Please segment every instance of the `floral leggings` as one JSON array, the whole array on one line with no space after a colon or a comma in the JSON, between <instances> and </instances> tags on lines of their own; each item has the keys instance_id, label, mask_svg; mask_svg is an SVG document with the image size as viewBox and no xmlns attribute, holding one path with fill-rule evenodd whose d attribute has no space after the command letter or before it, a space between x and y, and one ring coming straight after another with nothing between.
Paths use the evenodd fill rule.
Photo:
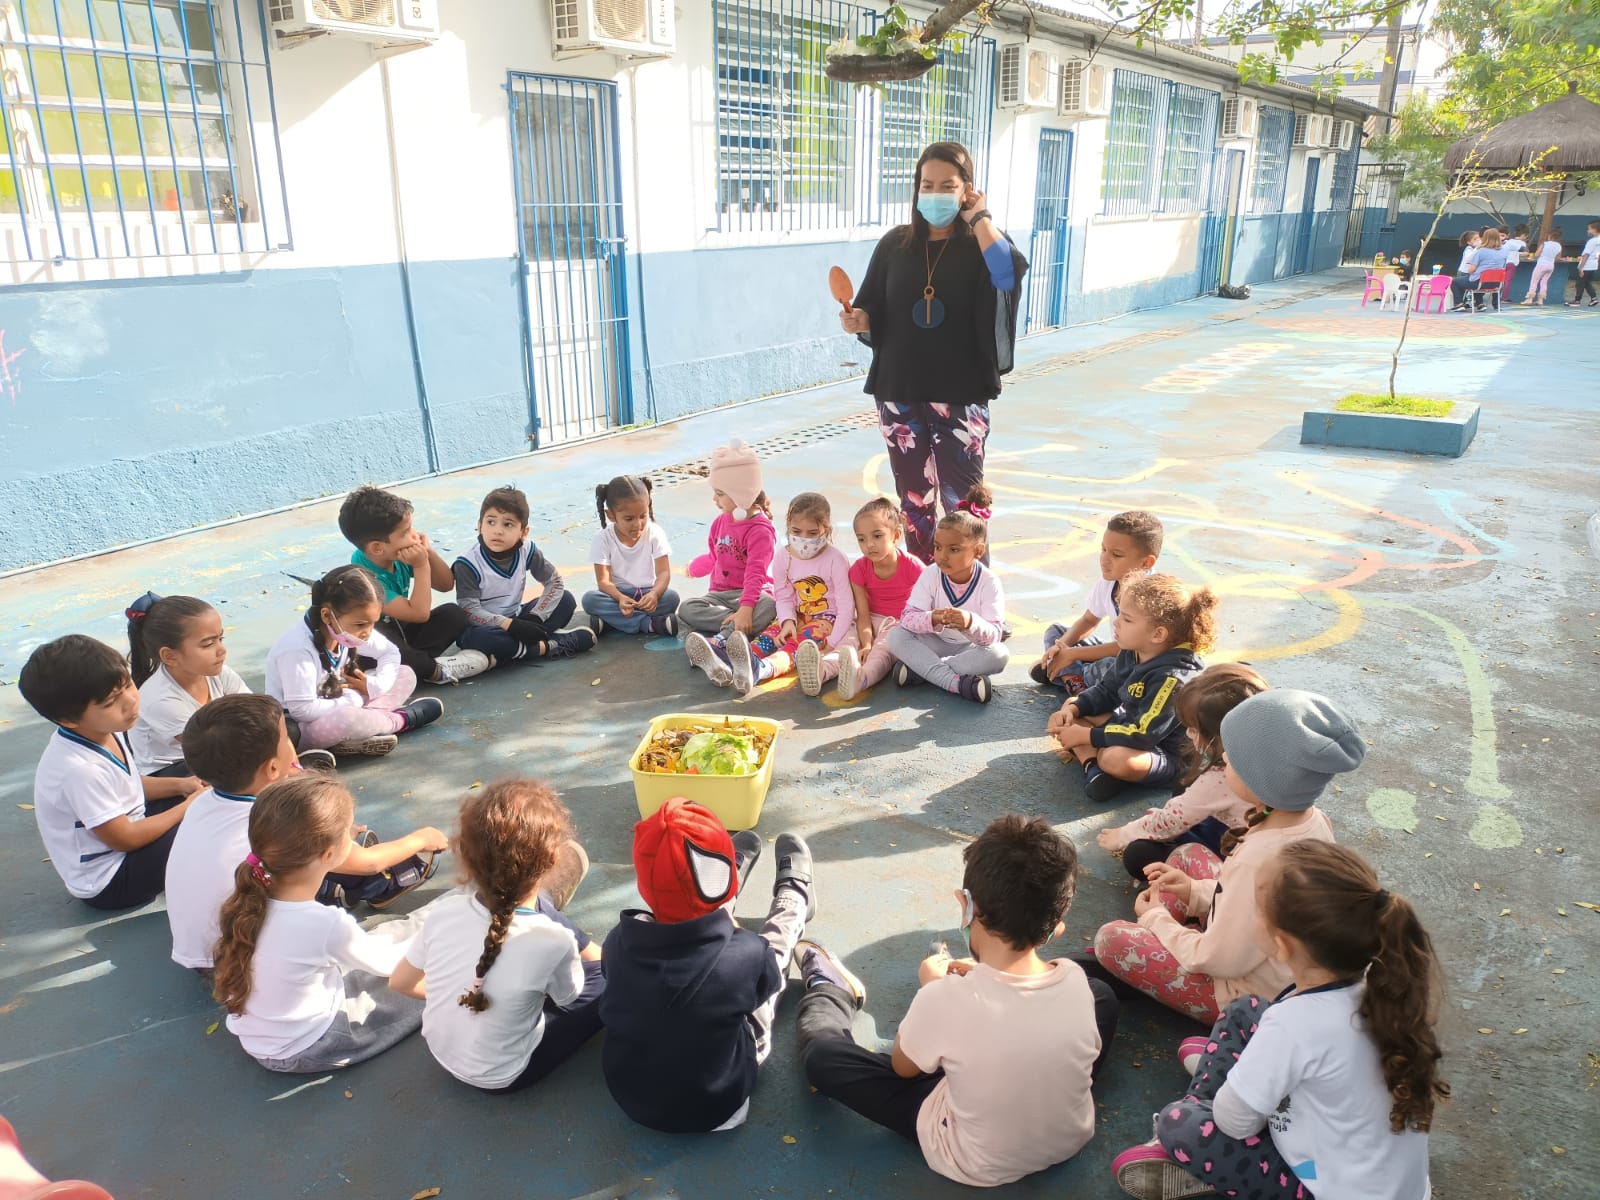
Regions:
<instances>
[{"instance_id":1,"label":"floral leggings","mask_svg":"<svg viewBox=\"0 0 1600 1200\"><path fill-rule=\"evenodd\" d=\"M1215 1189L1240 1200L1312 1200L1312 1196L1283 1159L1266 1130L1243 1139L1234 1139L1217 1130L1211 1113L1215 1097L1257 1026L1270 1002L1254 995L1232 1000L1215 1023L1187 1094L1181 1100L1165 1106L1157 1117L1156 1134L1163 1147L1189 1173Z\"/></svg>"},{"instance_id":2,"label":"floral leggings","mask_svg":"<svg viewBox=\"0 0 1600 1200\"><path fill-rule=\"evenodd\" d=\"M1216 1021L1218 1014L1214 981L1207 975L1186 973L1154 933L1133 921L1112 921L1101 927L1095 936L1094 949L1097 960L1109 972L1168 1007L1204 1022ZM1178 846L1165 860L1195 879L1215 879L1220 869L1221 859L1202 844L1192 843ZM1187 912L1171 897L1163 893L1163 901L1177 921L1186 920Z\"/></svg>"},{"instance_id":3,"label":"floral leggings","mask_svg":"<svg viewBox=\"0 0 1600 1200\"><path fill-rule=\"evenodd\" d=\"M301 723L301 749L315 748L324 749L374 736L400 733L405 720L395 710L405 704L417 686L417 678L412 668L401 665L398 669L394 683L386 692L367 700L364 706L341 706L329 715Z\"/></svg>"},{"instance_id":4,"label":"floral leggings","mask_svg":"<svg viewBox=\"0 0 1600 1200\"><path fill-rule=\"evenodd\" d=\"M889 463L907 523L906 552L925 563L932 561L933 535L940 503L946 512L953 512L970 487L983 479L986 440L989 432L989 410L986 404L955 405L919 402L903 403L878 402L880 429L887 448Z\"/></svg>"}]
</instances>

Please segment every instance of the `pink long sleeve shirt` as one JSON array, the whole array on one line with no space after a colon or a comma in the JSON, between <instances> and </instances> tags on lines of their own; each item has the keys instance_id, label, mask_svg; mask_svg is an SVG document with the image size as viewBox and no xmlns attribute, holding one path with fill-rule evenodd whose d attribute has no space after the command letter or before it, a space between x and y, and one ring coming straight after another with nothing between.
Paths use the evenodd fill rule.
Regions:
<instances>
[{"instance_id":1,"label":"pink long sleeve shirt","mask_svg":"<svg viewBox=\"0 0 1600 1200\"><path fill-rule=\"evenodd\" d=\"M855 606L848 558L836 547L830 545L809 561L792 556L787 547L778 548L773 557L774 598L779 621L796 620L798 637L819 642L831 651L855 631Z\"/></svg>"},{"instance_id":2,"label":"pink long sleeve shirt","mask_svg":"<svg viewBox=\"0 0 1600 1200\"><path fill-rule=\"evenodd\" d=\"M1250 805L1227 785L1225 768L1217 766L1202 773L1184 792L1172 798L1162 807L1148 809L1144 815L1116 829L1117 849L1123 849L1139 838L1168 843L1209 818L1216 818L1231 830L1245 826Z\"/></svg>"},{"instance_id":3,"label":"pink long sleeve shirt","mask_svg":"<svg viewBox=\"0 0 1600 1200\"><path fill-rule=\"evenodd\" d=\"M740 606L753 607L762 595L771 590L769 573L776 543L776 530L770 518L760 511L741 521L726 513L720 514L712 523L708 537L708 547L713 560L708 590L713 592L741 590Z\"/></svg>"}]
</instances>

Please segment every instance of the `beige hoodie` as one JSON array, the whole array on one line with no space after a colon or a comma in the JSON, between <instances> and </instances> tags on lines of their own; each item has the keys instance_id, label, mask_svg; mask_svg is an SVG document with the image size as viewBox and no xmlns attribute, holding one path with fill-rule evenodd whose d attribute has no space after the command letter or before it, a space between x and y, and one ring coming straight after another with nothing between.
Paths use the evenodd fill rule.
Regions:
<instances>
[{"instance_id":1,"label":"beige hoodie","mask_svg":"<svg viewBox=\"0 0 1600 1200\"><path fill-rule=\"evenodd\" d=\"M1320 809L1312 807L1306 820L1286 828L1252 828L1223 863L1217 880L1194 880L1187 909L1189 917L1208 918L1203 932L1180 923L1160 904L1151 907L1138 922L1154 933L1187 973L1211 976L1219 1009L1240 996L1253 994L1273 998L1293 981L1288 968L1270 958L1260 936L1255 895L1257 878L1285 844L1305 839L1335 841L1331 825Z\"/></svg>"}]
</instances>

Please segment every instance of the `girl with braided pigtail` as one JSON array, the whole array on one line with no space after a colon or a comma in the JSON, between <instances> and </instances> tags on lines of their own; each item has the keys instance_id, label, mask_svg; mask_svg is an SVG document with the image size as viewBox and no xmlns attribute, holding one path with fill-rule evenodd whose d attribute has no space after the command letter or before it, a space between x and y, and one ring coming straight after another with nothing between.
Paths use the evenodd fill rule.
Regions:
<instances>
[{"instance_id":1,"label":"girl with braided pigtail","mask_svg":"<svg viewBox=\"0 0 1600 1200\"><path fill-rule=\"evenodd\" d=\"M598 1001L604 990L599 947L561 913L588 869L588 859L574 838L569 812L546 783L512 778L469 793L463 801L453 847L469 885L432 904L422 930L390 977L391 989L425 1001L422 1031L434 1058L455 1078L484 1091L510 1093L535 1083L576 1052L601 1026Z\"/></svg>"}]
</instances>

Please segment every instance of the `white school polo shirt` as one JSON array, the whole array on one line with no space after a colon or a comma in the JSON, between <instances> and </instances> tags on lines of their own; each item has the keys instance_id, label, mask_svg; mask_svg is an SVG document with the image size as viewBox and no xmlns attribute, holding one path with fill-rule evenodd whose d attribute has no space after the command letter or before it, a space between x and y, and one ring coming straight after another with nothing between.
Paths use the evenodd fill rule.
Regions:
<instances>
[{"instance_id":1,"label":"white school polo shirt","mask_svg":"<svg viewBox=\"0 0 1600 1200\"><path fill-rule=\"evenodd\" d=\"M220 934L220 909L233 890L235 869L249 852L248 823L254 796L229 794L209 787L197 794L179 827L166 866L166 907L172 938L172 960L189 968L212 968L214 947Z\"/></svg>"},{"instance_id":2,"label":"white school polo shirt","mask_svg":"<svg viewBox=\"0 0 1600 1200\"><path fill-rule=\"evenodd\" d=\"M51 863L73 897L88 899L99 895L115 875L125 856L102 842L90 831L123 815L137 821L146 815L142 781L134 765L135 759L126 734L113 735L123 757L119 758L108 749L59 726L43 751L36 770L34 793L36 823Z\"/></svg>"},{"instance_id":3,"label":"white school polo shirt","mask_svg":"<svg viewBox=\"0 0 1600 1200\"><path fill-rule=\"evenodd\" d=\"M161 666L140 687L140 710L138 719L130 737L141 770L153 772L183 760L184 756L180 740L188 721L202 706L172 678L165 666ZM219 675L206 678L208 698L213 701L225 695L248 693L250 689L238 674L224 664Z\"/></svg>"}]
</instances>

